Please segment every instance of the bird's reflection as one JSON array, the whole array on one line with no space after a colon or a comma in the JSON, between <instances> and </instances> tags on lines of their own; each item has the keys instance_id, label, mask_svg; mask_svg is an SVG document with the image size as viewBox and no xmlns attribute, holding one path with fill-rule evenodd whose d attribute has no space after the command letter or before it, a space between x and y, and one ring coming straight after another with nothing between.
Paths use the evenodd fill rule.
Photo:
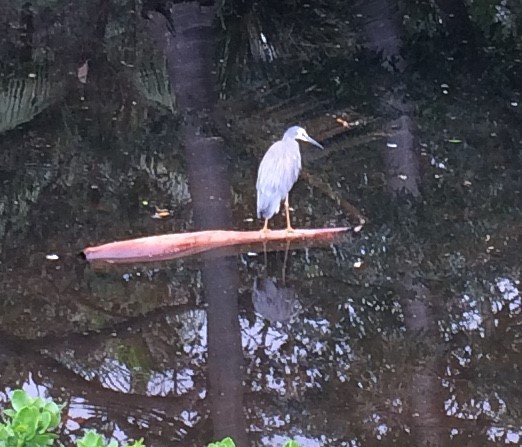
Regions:
<instances>
[{"instance_id":1,"label":"bird's reflection","mask_svg":"<svg viewBox=\"0 0 522 447\"><path fill-rule=\"evenodd\" d=\"M294 288L287 286L286 281L286 273L290 244L289 240L286 245L285 250L283 265L281 273L281 283L274 277L267 276L268 264L266 245L264 248L264 259L263 278L255 277L252 289L252 301L255 311L263 317L273 323L278 322L283 323L287 323L300 313L301 305Z\"/></svg>"},{"instance_id":2,"label":"bird's reflection","mask_svg":"<svg viewBox=\"0 0 522 447\"><path fill-rule=\"evenodd\" d=\"M252 301L256 312L272 323L278 322L285 323L289 322L300 313L301 306L294 289L283 285L278 285L277 280L273 278L266 277L261 279L255 278L252 290Z\"/></svg>"}]
</instances>

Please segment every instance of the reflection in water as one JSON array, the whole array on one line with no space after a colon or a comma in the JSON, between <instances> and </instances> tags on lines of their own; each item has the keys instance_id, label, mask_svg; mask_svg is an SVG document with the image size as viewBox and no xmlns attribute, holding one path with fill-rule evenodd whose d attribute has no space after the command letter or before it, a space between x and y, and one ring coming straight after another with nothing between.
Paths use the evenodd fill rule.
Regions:
<instances>
[{"instance_id":1,"label":"reflection in water","mask_svg":"<svg viewBox=\"0 0 522 447\"><path fill-rule=\"evenodd\" d=\"M252 302L256 311L257 312L272 323L277 322L285 323L290 322L293 318L299 314L301 307L294 288L283 286L278 286L276 278L266 278L259 280L255 277L252 289Z\"/></svg>"},{"instance_id":2,"label":"reflection in water","mask_svg":"<svg viewBox=\"0 0 522 447\"><path fill-rule=\"evenodd\" d=\"M271 447L302 434L304 446L331 446L518 445L522 439L520 250L520 91L508 82L511 75L520 84L520 57L498 43L488 49L487 70L475 78L467 64L442 51L418 51L412 41L437 46L437 39L415 39L402 41L409 67L430 67L412 76L409 68L393 79L372 60L350 53L351 20L338 21L349 8L327 10L317 1L313 8L289 9L294 2L250 2L260 9L247 14L235 9L221 19L240 21L226 30L263 32L277 53L270 87L264 86L260 69L233 94L210 113L205 88L194 93L189 84L203 78L211 91L216 83L205 77L226 64L213 65L213 37L184 47L185 71L206 54L201 78L181 72L177 86L170 83L173 67L151 42L147 29L159 15L150 13L150 21L114 2L33 2L34 20L21 16L23 2L0 0L6 27L0 27L0 237L0 400L5 401L10 390L21 386L66 404L68 413L61 439L67 445L87 427L123 439L144 437L147 446L204 446L218 434L242 436ZM357 235L285 254L292 269L286 276L284 246L267 244L272 270L260 276L261 257L193 257L155 265L129 265L97 272L74 257L84 246L115 240L213 227L255 230L255 176L264 149L277 139L283 129L295 123L308 127L325 143L326 151L301 151L308 174L300 177L292 192L293 219L302 228L345 226L352 202L372 221ZM188 1L173 16L178 33L174 41L165 28L160 36L170 49L201 31L195 24L203 13ZM256 64L243 64L237 33L222 60L242 60L241 67L227 73L228 83ZM419 203L389 199L389 188L415 190L418 181ZM381 32L379 1L366 2L369 23ZM300 53L304 63L295 64L296 45L317 31L322 37ZM332 114L361 117L361 126L340 128ZM89 74L84 85L74 76L79 61L89 58ZM154 207L171 209L168 219L151 219ZM260 27L261 10L267 18L278 17L272 26ZM274 215L274 228L284 226L284 214ZM277 15L263 9L278 4ZM507 59L501 62L494 52L501 50ZM426 23L418 14L409 23ZM193 110L181 118L180 106ZM284 30L284 43L278 37L278 27ZM46 14L42 3L53 5Z\"/></svg>"},{"instance_id":3,"label":"reflection in water","mask_svg":"<svg viewBox=\"0 0 522 447\"><path fill-rule=\"evenodd\" d=\"M301 306L294 288L286 286L286 275L288 260L288 255L291 242L289 239L285 244L284 259L281 274L281 284L279 285L277 279L267 275L268 265L268 261L266 245L264 245L264 264L263 268L264 276L261 280L255 275L252 289L252 301L255 311L272 323L278 322L283 323L287 323L300 313Z\"/></svg>"}]
</instances>

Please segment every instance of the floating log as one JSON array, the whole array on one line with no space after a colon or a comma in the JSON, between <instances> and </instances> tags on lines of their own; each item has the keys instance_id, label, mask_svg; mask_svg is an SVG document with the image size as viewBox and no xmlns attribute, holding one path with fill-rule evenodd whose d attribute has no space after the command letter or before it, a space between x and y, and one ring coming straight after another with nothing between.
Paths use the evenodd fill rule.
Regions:
<instances>
[{"instance_id":1,"label":"floating log","mask_svg":"<svg viewBox=\"0 0 522 447\"><path fill-rule=\"evenodd\" d=\"M160 235L127 240L109 243L84 249L82 253L89 262L127 263L134 262L149 262L173 259L192 255L219 248L240 245L245 245L263 247L268 243L275 243L298 241L331 241L339 234L348 231L349 227L340 227L336 228L310 229L296 229L291 232L284 230L273 230L266 233L259 231L228 231L218 230Z\"/></svg>"}]
</instances>

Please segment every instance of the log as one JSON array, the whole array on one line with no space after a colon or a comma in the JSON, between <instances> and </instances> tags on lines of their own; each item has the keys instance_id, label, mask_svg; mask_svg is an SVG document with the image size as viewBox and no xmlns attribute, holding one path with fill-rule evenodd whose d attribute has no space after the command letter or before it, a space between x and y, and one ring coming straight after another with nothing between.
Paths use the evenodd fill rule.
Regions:
<instances>
[{"instance_id":1,"label":"log","mask_svg":"<svg viewBox=\"0 0 522 447\"><path fill-rule=\"evenodd\" d=\"M310 229L296 229L291 232L284 230L275 230L264 233L260 231L230 231L218 230L160 235L107 243L107 244L85 248L82 253L86 260L90 262L122 263L143 262L150 262L173 259L188 256L223 247L238 246L249 246L250 250L265 250L267 243L276 243L298 241L314 241L321 242L330 241L340 234L348 231L349 227L338 227L336 228Z\"/></svg>"}]
</instances>

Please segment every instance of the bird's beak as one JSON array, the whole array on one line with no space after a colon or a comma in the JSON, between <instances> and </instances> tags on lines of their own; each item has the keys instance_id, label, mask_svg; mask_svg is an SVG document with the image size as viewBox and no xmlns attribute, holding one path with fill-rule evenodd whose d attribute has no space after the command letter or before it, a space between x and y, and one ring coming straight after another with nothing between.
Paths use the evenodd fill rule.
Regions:
<instances>
[{"instance_id":1,"label":"bird's beak","mask_svg":"<svg viewBox=\"0 0 522 447\"><path fill-rule=\"evenodd\" d=\"M303 140L320 148L320 149L324 149L324 147L312 138L306 134L307 135L303 135Z\"/></svg>"}]
</instances>

